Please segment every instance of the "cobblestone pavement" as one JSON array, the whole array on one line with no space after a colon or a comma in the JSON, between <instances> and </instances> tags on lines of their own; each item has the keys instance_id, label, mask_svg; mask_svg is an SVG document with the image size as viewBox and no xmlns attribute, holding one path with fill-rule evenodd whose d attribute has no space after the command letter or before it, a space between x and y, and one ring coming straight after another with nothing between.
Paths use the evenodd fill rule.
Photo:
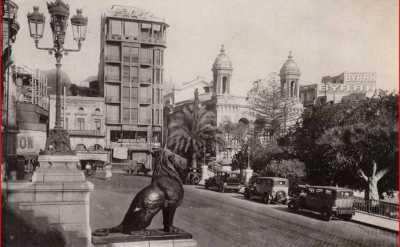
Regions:
<instances>
[{"instance_id":1,"label":"cobblestone pavement","mask_svg":"<svg viewBox=\"0 0 400 247\"><path fill-rule=\"evenodd\" d=\"M396 246L396 234L375 228L341 220L335 220L328 222L322 221L319 216L311 213L303 213L297 214L289 212L286 206L280 205L267 205L257 202L245 200L242 195L231 193L222 193L206 190L199 186L185 186L185 196L183 205L177 211L175 225L192 233L194 238L198 241L199 247L214 246L212 247L257 246L280 247L297 246L311 247L318 246L369 246L373 247ZM91 196L91 225L92 229L114 226L119 223L128 207L136 192L151 182L150 178L115 174L110 182L95 178L90 179L95 185L95 190ZM161 215L157 215L149 228L160 228L162 220Z\"/></svg>"}]
</instances>

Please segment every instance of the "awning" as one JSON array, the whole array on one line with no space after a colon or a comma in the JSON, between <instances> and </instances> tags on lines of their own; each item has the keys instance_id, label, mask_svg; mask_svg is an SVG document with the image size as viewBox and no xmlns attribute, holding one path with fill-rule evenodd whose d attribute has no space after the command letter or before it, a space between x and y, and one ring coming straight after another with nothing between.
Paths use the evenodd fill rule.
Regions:
<instances>
[{"instance_id":1,"label":"awning","mask_svg":"<svg viewBox=\"0 0 400 247\"><path fill-rule=\"evenodd\" d=\"M76 152L77 156L78 156L79 160L96 160L106 162L110 161L108 159L108 153L103 153L85 152Z\"/></svg>"}]
</instances>

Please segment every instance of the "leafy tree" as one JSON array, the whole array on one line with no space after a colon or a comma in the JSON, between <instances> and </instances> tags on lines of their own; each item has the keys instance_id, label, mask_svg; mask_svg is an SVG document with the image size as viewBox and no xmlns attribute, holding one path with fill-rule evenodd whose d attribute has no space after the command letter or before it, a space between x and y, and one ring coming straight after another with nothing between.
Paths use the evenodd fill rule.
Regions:
<instances>
[{"instance_id":1,"label":"leafy tree","mask_svg":"<svg viewBox=\"0 0 400 247\"><path fill-rule=\"evenodd\" d=\"M396 140L397 131L396 126L397 113L396 109L397 95L386 95L355 102L350 101L338 104L328 104L316 106L304 112L302 124L298 125L294 133L286 140L293 145L293 154L306 164L306 171L309 182L315 184L348 186L359 189L366 189L366 198L378 199L378 187L382 192L396 187L395 173L397 175L396 158L397 149Z\"/></svg>"},{"instance_id":2,"label":"leafy tree","mask_svg":"<svg viewBox=\"0 0 400 247\"><path fill-rule=\"evenodd\" d=\"M327 145L330 149L330 153L336 155L336 164L339 169L355 172L362 180L364 187L366 187L366 199L379 200L378 184L389 172L397 174L396 160L398 149L396 141L397 133L396 118L397 120L397 96L393 95L389 95L365 100L358 105L353 109L347 111L342 117L341 124L327 130L318 141L323 145Z\"/></svg>"},{"instance_id":3,"label":"leafy tree","mask_svg":"<svg viewBox=\"0 0 400 247\"><path fill-rule=\"evenodd\" d=\"M272 138L272 140L276 140L281 134L283 132L287 130L287 125L288 121L291 116L290 110L296 102L293 100L288 98L281 89L279 76L275 73L271 73L266 79L256 81L250 90L247 96L248 99L253 111L256 113L255 130L260 133L264 132Z\"/></svg>"},{"instance_id":4,"label":"leafy tree","mask_svg":"<svg viewBox=\"0 0 400 247\"><path fill-rule=\"evenodd\" d=\"M194 94L195 97L193 103L184 105L178 110L172 113L168 127L168 135L167 146L173 151L191 159L193 168L197 168L197 159L202 156L203 152L207 145L207 143L215 144L216 143L223 145L223 138L221 133L216 126L216 115L213 109L215 105L214 101L206 103L202 106L200 104L197 88Z\"/></svg>"}]
</instances>

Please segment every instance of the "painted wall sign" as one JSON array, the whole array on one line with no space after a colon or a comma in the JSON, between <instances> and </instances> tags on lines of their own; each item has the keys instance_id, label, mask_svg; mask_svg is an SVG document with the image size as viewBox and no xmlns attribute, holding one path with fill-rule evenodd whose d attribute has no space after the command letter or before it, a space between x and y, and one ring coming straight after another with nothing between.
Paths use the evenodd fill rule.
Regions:
<instances>
[{"instance_id":1,"label":"painted wall sign","mask_svg":"<svg viewBox=\"0 0 400 247\"><path fill-rule=\"evenodd\" d=\"M46 133L41 131L21 130L20 131L17 135L17 154L22 155L38 155L40 150L44 150L45 149L46 137Z\"/></svg>"}]
</instances>

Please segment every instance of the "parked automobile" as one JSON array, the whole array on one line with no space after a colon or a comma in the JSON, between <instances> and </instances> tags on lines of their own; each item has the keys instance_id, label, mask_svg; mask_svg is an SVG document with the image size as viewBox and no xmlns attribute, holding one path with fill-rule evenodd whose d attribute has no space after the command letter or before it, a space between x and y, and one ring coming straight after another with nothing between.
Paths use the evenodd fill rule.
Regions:
<instances>
[{"instance_id":1,"label":"parked automobile","mask_svg":"<svg viewBox=\"0 0 400 247\"><path fill-rule=\"evenodd\" d=\"M327 186L311 186L307 185L302 187L299 194L291 199L288 204L288 208L293 211L297 211L301 209L305 209L314 211L320 213L324 220L328 221L334 216L342 218L346 220L351 220L352 216L354 215L355 211L353 204L354 204L353 191L349 189L339 187Z\"/></svg>"},{"instance_id":2,"label":"parked automobile","mask_svg":"<svg viewBox=\"0 0 400 247\"><path fill-rule=\"evenodd\" d=\"M239 191L243 186L241 182L240 174L229 172L217 172L216 175L208 179L206 179L205 184L205 188L208 189L212 189L217 190L221 192L224 192L228 190L237 191Z\"/></svg>"},{"instance_id":3,"label":"parked automobile","mask_svg":"<svg viewBox=\"0 0 400 247\"><path fill-rule=\"evenodd\" d=\"M289 183L288 179L284 178L276 177L253 177L250 181L248 186L245 189L244 195L246 199L258 199L262 201L267 204L272 202L279 203L283 203L285 204L288 200L288 191Z\"/></svg>"}]
</instances>

